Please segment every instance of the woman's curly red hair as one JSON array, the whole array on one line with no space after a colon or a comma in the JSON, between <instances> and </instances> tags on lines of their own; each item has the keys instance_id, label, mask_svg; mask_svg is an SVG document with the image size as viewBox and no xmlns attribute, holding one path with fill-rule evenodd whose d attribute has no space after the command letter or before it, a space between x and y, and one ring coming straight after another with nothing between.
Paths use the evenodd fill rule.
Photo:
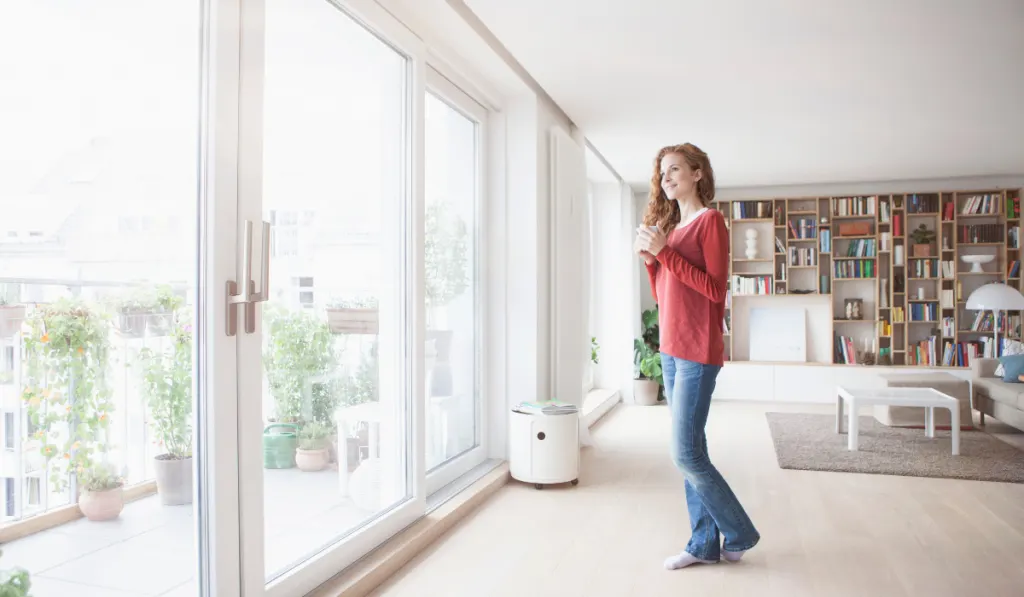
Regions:
<instances>
[{"instance_id":1,"label":"woman's curly red hair","mask_svg":"<svg viewBox=\"0 0 1024 597\"><path fill-rule=\"evenodd\" d=\"M714 173L708 155L698 147L690 143L664 147L658 153L654 161L648 203L643 222L645 226L656 226L667 234L679 224L681 216L677 202L667 198L661 186L661 160L668 154L680 154L693 171L701 170L701 177L697 184L697 194L705 208L710 205L715 195Z\"/></svg>"}]
</instances>

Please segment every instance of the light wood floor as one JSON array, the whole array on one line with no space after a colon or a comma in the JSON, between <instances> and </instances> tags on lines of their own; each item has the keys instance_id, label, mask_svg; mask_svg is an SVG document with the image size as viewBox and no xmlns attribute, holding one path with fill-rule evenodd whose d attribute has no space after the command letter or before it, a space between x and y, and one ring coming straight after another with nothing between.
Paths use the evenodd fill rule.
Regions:
<instances>
[{"instance_id":1,"label":"light wood floor","mask_svg":"<svg viewBox=\"0 0 1024 597\"><path fill-rule=\"evenodd\" d=\"M932 479L779 470L764 417L765 405L723 402L713 406L708 428L711 457L740 497L762 535L762 542L739 564L722 563L670 572L662 568L663 558L682 549L690 535L681 478L668 457L668 413L665 407L619 406L594 427L595 448L585 448L580 486L539 490L513 481L373 594L380 597L464 596L483 597L534 595L566 597L744 596L965 596L1008 597L1024 595L1024 485ZM829 407L771 405L770 409L831 413ZM1024 448L1021 434L1006 433L1003 439Z\"/></svg>"}]
</instances>

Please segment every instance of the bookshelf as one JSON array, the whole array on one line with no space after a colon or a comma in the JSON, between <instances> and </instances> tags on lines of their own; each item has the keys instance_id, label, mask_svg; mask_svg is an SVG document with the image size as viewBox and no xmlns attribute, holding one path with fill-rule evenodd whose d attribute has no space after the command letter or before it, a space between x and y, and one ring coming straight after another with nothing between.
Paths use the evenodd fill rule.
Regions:
<instances>
[{"instance_id":1,"label":"bookshelf","mask_svg":"<svg viewBox=\"0 0 1024 597\"><path fill-rule=\"evenodd\" d=\"M727 362L744 353L735 344L748 333L733 326L738 301L758 301L767 296L796 304L827 299L830 309L827 325L831 338L827 341L833 365L888 365L892 366L966 368L973 357L995 354L994 326L999 325L1001 338L1021 339L1021 312L1008 312L995 322L991 313L966 310L966 299L979 285L999 281L1021 290L1020 189L989 190L741 200L714 204L724 214L730 233L731 251L725 321ZM962 259L972 255L991 255L991 262L975 265Z\"/></svg>"}]
</instances>

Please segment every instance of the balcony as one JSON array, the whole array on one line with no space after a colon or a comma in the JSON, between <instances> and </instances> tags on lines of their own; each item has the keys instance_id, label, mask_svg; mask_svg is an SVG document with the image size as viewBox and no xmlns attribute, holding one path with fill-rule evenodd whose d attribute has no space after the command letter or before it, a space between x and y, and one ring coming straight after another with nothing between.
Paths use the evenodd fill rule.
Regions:
<instances>
[{"instance_id":1,"label":"balcony","mask_svg":"<svg viewBox=\"0 0 1024 597\"><path fill-rule=\"evenodd\" d=\"M197 561L192 493L193 368L192 313L185 286L146 287L29 281L0 278L0 297L31 294L33 302L6 299L0 309L0 409L3 423L0 491L6 508L0 533L3 551L0 569L23 568L31 574L33 597L168 595L194 595ZM380 509L400 498L375 480L406 472L386 438L395 435L378 394L380 375L375 362L376 331L363 313L345 316L329 308L317 316L303 308L289 309L271 305L263 311L264 512L265 566L269 576L292 567L376 517ZM433 417L428 459L433 467L457 454L472 439L459 436L465 425L447 425L449 418ZM115 494L113 505L97 502L82 496ZM278 433L291 424L298 437ZM456 416L465 416L466 405L455 404Z\"/></svg>"}]
</instances>

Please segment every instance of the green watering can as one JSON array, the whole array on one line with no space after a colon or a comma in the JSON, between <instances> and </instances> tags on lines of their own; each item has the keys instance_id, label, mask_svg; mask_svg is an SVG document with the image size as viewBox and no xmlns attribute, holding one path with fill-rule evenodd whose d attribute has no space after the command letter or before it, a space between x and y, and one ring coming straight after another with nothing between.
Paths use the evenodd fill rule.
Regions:
<instances>
[{"instance_id":1,"label":"green watering can","mask_svg":"<svg viewBox=\"0 0 1024 597\"><path fill-rule=\"evenodd\" d=\"M296 467L295 458L297 445L298 425L289 423L274 423L265 428L263 433L264 469L284 469ZM270 432L276 428L285 428L291 431Z\"/></svg>"}]
</instances>

